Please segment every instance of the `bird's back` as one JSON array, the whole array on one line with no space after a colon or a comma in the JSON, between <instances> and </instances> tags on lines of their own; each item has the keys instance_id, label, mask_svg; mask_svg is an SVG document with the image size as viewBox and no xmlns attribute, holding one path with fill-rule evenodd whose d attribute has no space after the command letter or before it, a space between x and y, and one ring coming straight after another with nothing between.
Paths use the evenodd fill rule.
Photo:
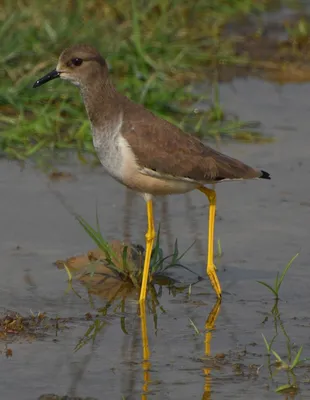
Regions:
<instances>
[{"instance_id":1,"label":"bird's back","mask_svg":"<svg viewBox=\"0 0 310 400\"><path fill-rule=\"evenodd\" d=\"M235 159L221 153L204 144L197 138L183 131L167 121L156 116L140 104L134 103L125 97L122 98L123 122L121 130L124 137L128 142L136 157L138 164L142 167L159 173L176 177L182 177L201 182L219 181L226 179L251 179L260 177L261 171L253 168Z\"/></svg>"}]
</instances>

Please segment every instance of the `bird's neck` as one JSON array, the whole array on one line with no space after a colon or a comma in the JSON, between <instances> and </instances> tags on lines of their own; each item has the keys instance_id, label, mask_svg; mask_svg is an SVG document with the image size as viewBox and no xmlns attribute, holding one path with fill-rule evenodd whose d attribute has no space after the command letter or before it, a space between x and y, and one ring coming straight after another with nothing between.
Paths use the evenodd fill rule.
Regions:
<instances>
[{"instance_id":1,"label":"bird's neck","mask_svg":"<svg viewBox=\"0 0 310 400\"><path fill-rule=\"evenodd\" d=\"M93 128L100 128L100 126L106 126L118 118L121 112L121 104L117 101L118 97L118 94L112 83L109 79L102 81L95 81L92 83L81 87L81 92L85 106L88 116Z\"/></svg>"}]
</instances>

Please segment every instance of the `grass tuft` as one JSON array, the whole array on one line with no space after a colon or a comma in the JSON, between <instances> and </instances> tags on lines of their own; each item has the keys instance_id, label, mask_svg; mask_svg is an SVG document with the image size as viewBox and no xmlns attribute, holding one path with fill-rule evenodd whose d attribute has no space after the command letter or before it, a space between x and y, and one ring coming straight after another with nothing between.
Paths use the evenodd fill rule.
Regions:
<instances>
[{"instance_id":1,"label":"grass tuft","mask_svg":"<svg viewBox=\"0 0 310 400\"><path fill-rule=\"evenodd\" d=\"M141 286L143 272L144 250L141 246L123 244L121 253L115 252L110 244L106 241L102 235L99 224L97 214L97 224L96 229L89 224L79 215L74 216L88 235L105 255L104 260L106 266L120 279L125 282L131 282L135 288L140 288ZM171 255L165 256L160 245L160 228L157 234L155 245L152 251L150 266L150 280L155 279L158 277L164 278L165 277L169 278L169 273L171 268L182 268L196 275L199 281L201 279L197 274L182 264L181 260L192 246L182 253L179 252L177 239L175 242L174 250ZM70 282L72 279L72 275L65 263L63 263L68 275ZM89 265L93 268L93 262ZM103 260L96 260L99 262Z\"/></svg>"}]
</instances>

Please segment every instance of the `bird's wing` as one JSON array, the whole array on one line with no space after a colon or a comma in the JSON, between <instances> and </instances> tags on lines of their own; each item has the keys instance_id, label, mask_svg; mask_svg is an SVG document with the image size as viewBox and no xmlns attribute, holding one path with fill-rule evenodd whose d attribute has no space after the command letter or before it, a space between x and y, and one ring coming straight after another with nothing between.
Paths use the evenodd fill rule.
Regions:
<instances>
[{"instance_id":1,"label":"bird's wing","mask_svg":"<svg viewBox=\"0 0 310 400\"><path fill-rule=\"evenodd\" d=\"M142 173L154 176L162 176L196 181L199 182L214 182L223 180L238 179L251 179L260 177L261 171L250 167L240 161L227 156L205 145L195 137L185 133L175 126L166 121L156 117L143 108L140 108L137 119L133 113L130 118L126 118L126 122L122 128L122 133L132 150L141 169ZM147 111L147 118L143 118L143 112Z\"/></svg>"}]
</instances>

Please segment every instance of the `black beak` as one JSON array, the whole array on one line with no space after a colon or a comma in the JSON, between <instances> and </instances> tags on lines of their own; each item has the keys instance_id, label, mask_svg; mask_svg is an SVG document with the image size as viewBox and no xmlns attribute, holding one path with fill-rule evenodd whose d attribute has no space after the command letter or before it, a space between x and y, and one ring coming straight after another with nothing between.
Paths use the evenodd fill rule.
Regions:
<instances>
[{"instance_id":1,"label":"black beak","mask_svg":"<svg viewBox=\"0 0 310 400\"><path fill-rule=\"evenodd\" d=\"M54 79L60 77L60 76L59 72L54 69L54 70L50 72L38 80L33 84L33 88L39 87L40 86L44 84L49 81Z\"/></svg>"}]
</instances>

